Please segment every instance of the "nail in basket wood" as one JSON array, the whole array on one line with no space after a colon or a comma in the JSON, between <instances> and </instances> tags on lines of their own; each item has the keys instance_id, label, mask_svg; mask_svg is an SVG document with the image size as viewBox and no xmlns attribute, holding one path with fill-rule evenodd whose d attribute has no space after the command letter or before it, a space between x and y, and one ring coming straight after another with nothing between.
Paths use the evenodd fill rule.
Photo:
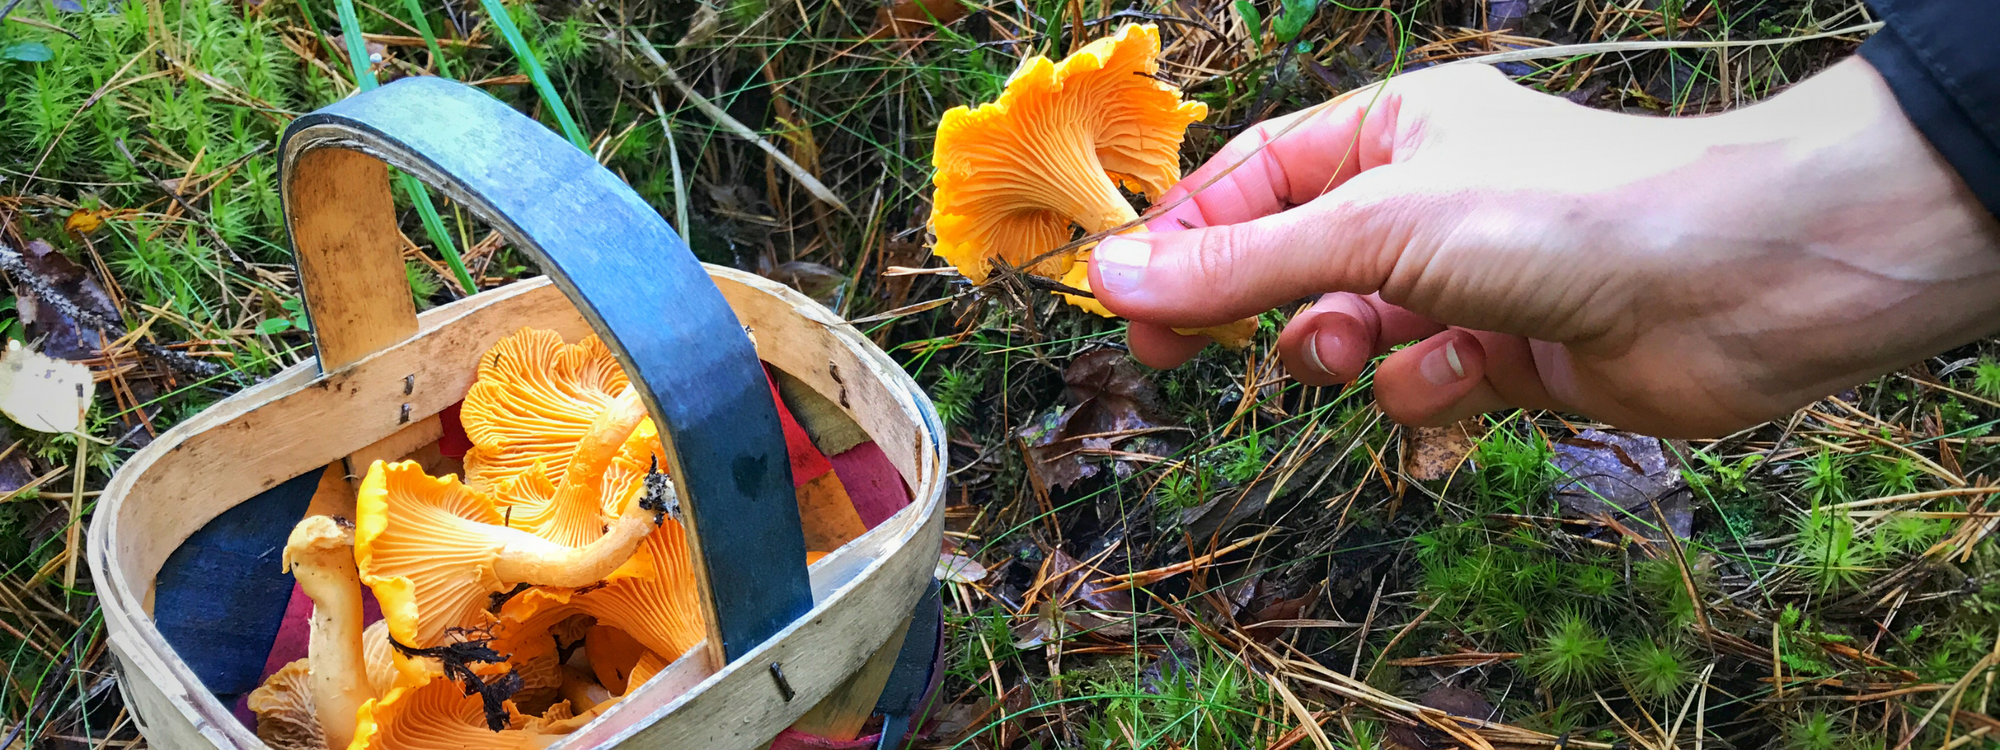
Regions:
<instances>
[{"instance_id":1,"label":"nail in basket wood","mask_svg":"<svg viewBox=\"0 0 2000 750\"><path fill-rule=\"evenodd\" d=\"M104 490L89 532L88 556L127 704L152 745L170 749L263 747L172 649L152 615L156 579L179 546L223 513L338 461L358 475L372 459L396 459L439 438L438 414L462 399L488 346L523 327L557 330L573 341L594 331L616 352L661 428L687 517L694 565L704 578L709 639L557 748L758 748L842 687L903 626L932 575L941 539L945 456L942 429L926 397L904 371L850 326L806 296L755 275L700 264L653 209L587 154L480 91L441 79L412 77L343 101L297 120L285 133L281 173L287 217L319 356L231 397L170 431L130 459ZM912 504L807 569L782 435L759 360L797 378L842 407L884 452L911 491ZM389 166L409 172L453 199L538 261L548 276L499 288L417 315L410 299L388 179Z\"/></svg>"}]
</instances>

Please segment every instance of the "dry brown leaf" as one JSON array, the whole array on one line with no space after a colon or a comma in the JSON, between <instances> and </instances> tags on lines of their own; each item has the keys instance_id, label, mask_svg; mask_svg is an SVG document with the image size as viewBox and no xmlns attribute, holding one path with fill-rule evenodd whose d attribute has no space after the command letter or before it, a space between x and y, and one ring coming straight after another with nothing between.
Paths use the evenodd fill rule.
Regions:
<instances>
[{"instance_id":1,"label":"dry brown leaf","mask_svg":"<svg viewBox=\"0 0 2000 750\"><path fill-rule=\"evenodd\" d=\"M1478 440L1486 434L1485 422L1475 418L1444 427L1422 427L1406 429L1403 433L1403 472L1413 479L1421 481L1432 481L1445 478L1458 469L1477 446Z\"/></svg>"},{"instance_id":2,"label":"dry brown leaf","mask_svg":"<svg viewBox=\"0 0 2000 750\"><path fill-rule=\"evenodd\" d=\"M1685 446L1674 449L1664 440L1625 432L1588 430L1554 444L1552 462L1561 474L1554 497L1567 515L1578 517L1608 517L1654 541L1666 541L1661 525L1661 514L1676 536L1685 538L1691 533L1692 494L1680 470L1681 464L1675 452L1685 452Z\"/></svg>"},{"instance_id":3,"label":"dry brown leaf","mask_svg":"<svg viewBox=\"0 0 2000 750\"><path fill-rule=\"evenodd\" d=\"M935 24L950 24L964 17L968 11L966 6L958 0L898 0L884 4L878 11L876 25L871 37L889 36L907 38L921 35L933 29Z\"/></svg>"}]
</instances>

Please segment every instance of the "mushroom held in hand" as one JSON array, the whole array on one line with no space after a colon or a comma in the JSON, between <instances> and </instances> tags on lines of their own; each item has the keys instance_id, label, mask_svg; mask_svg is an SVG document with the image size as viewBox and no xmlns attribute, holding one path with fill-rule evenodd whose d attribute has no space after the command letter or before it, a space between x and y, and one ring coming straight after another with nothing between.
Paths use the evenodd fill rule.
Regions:
<instances>
[{"instance_id":1,"label":"mushroom held in hand","mask_svg":"<svg viewBox=\"0 0 2000 750\"><path fill-rule=\"evenodd\" d=\"M476 627L491 619L486 611L492 595L507 592L519 584L578 587L598 582L623 565L659 522L659 514L641 507L636 491L611 529L587 546L566 546L508 526L491 498L448 477L431 478L414 462L388 464L378 461L370 468L358 494L355 557L364 581L375 592L394 640L407 646L425 648L443 645L451 629Z\"/></svg>"},{"instance_id":2,"label":"mushroom held in hand","mask_svg":"<svg viewBox=\"0 0 2000 750\"><path fill-rule=\"evenodd\" d=\"M1088 291L1082 256L1039 258L1071 240L1073 226L1094 234L1134 222L1139 216L1119 190L1121 186L1155 200L1180 179L1179 150L1187 126L1208 115L1204 103L1181 100L1178 88L1155 79L1160 41L1156 26L1127 24L1114 36L1095 40L1057 64L1039 56L1024 61L997 100L974 108L958 107L946 112L939 126L933 159L935 191L931 227L937 239L934 251L976 284L987 279L995 259ZM1233 346L1246 345L1256 320L1196 332ZM1112 314L1092 298L1064 295L1073 304L1104 316Z\"/></svg>"}]
</instances>

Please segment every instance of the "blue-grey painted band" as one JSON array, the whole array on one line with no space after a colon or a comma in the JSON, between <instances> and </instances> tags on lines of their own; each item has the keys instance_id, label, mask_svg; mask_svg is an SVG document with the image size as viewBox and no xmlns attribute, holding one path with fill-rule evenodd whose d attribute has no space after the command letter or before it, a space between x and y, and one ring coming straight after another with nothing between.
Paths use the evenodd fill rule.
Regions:
<instances>
[{"instance_id":1,"label":"blue-grey painted band","mask_svg":"<svg viewBox=\"0 0 2000 750\"><path fill-rule=\"evenodd\" d=\"M437 78L405 78L301 117L287 129L282 146L284 180L306 151L331 147L363 151L416 176L471 211L533 258L574 303L638 385L662 434L684 508L691 517L726 656L734 660L812 609L801 527L785 445L772 395L752 342L702 266L659 214L618 177L549 129L475 88Z\"/></svg>"}]
</instances>

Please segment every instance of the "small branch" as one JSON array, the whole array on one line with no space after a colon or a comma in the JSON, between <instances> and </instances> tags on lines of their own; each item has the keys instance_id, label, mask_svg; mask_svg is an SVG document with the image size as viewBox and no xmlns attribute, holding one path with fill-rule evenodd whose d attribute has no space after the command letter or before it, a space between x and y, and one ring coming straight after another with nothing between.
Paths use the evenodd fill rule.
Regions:
<instances>
[{"instance_id":1,"label":"small branch","mask_svg":"<svg viewBox=\"0 0 2000 750\"><path fill-rule=\"evenodd\" d=\"M724 129L752 143L771 156L789 174L816 198L853 217L853 211L816 177L777 148L755 130L737 120L694 89L681 78L637 29L632 29L633 41L640 51L661 73L665 81Z\"/></svg>"},{"instance_id":2,"label":"small branch","mask_svg":"<svg viewBox=\"0 0 2000 750\"><path fill-rule=\"evenodd\" d=\"M126 329L117 322L109 320L93 311L85 310L60 292L53 283L39 275L29 268L20 252L9 246L0 243L0 268L16 278L41 300L55 307L64 315L82 324L98 330L113 339L121 338L127 335ZM134 348L166 364L171 369L202 378L228 377L241 383L234 375L216 364L198 359L145 340L141 339L133 342Z\"/></svg>"}]
</instances>

